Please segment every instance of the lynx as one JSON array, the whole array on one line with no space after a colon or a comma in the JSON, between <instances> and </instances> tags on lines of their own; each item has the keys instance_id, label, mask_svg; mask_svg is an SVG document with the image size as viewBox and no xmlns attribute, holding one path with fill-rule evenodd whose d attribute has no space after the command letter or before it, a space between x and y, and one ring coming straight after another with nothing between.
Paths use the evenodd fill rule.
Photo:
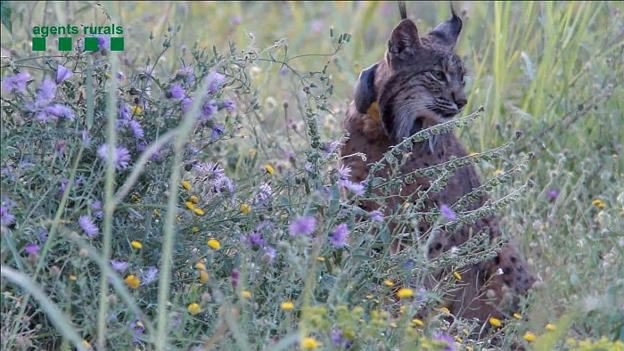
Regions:
<instances>
[{"instance_id":1,"label":"lynx","mask_svg":"<svg viewBox=\"0 0 624 351\"><path fill-rule=\"evenodd\" d=\"M416 26L410 19L404 18L391 33L384 58L361 72L355 89L354 100L349 106L344 126L349 133L349 139L341 149L343 165L351 168L351 181L360 182L367 177L371 164L381 159L385 152L405 138L425 128L448 120L458 114L467 103L464 87L465 70L462 61L453 51L462 27L462 21L452 10L452 18L436 26L427 36L420 37ZM477 318L483 321L491 317L502 317L513 309L505 310L502 305L528 292L536 280L513 244L508 243L495 258L464 268L462 280L464 284L446 297L446 304L453 314L467 318ZM424 142L415 144L401 172L405 173L447 161L453 156L462 157L468 154L454 133L446 133ZM428 257L432 259L447 251L464 243L474 234L486 231L492 240L501 237L497 217L487 216L454 232L438 233L428 247ZM453 205L461 196L481 185L475 169L472 165L458 169L442 191L431 193L425 203L425 210L434 209L442 204ZM414 201L413 195L418 189L425 190L430 186L429 179L423 177L410 184L405 184L400 193L381 204L374 201L363 201L360 205L369 212L378 208L395 209L408 201ZM472 210L482 207L488 198L482 197L465 209ZM418 223L418 233L427 233L430 228L429 223ZM395 252L407 244L396 238L393 244ZM350 156L356 153L366 154L366 162L360 157ZM379 176L388 176L387 170L381 170ZM398 227L395 223L390 225L391 229Z\"/></svg>"}]
</instances>

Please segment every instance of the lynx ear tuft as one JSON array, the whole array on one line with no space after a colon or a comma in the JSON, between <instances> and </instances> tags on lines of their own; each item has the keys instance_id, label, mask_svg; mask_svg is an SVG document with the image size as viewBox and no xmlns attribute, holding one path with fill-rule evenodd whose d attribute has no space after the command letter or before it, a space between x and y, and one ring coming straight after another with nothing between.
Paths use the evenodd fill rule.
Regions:
<instances>
[{"instance_id":1,"label":"lynx ear tuft","mask_svg":"<svg viewBox=\"0 0 624 351\"><path fill-rule=\"evenodd\" d=\"M377 98L377 96L374 84L375 76L375 72L378 64L374 64L361 72L355 89L354 98L356 108L361 114L366 114L369 108Z\"/></svg>"},{"instance_id":2,"label":"lynx ear tuft","mask_svg":"<svg viewBox=\"0 0 624 351\"><path fill-rule=\"evenodd\" d=\"M403 19L392 32L388 44L388 50L391 55L398 55L404 53L405 51L412 52L417 48L420 47L420 42L416 25L409 19Z\"/></svg>"},{"instance_id":3,"label":"lynx ear tuft","mask_svg":"<svg viewBox=\"0 0 624 351\"><path fill-rule=\"evenodd\" d=\"M430 32L428 36L438 43L451 49L455 46L457 40L462 28L462 21L460 17L458 17L451 3L451 9L452 17L448 20L436 26L433 31Z\"/></svg>"}]
</instances>

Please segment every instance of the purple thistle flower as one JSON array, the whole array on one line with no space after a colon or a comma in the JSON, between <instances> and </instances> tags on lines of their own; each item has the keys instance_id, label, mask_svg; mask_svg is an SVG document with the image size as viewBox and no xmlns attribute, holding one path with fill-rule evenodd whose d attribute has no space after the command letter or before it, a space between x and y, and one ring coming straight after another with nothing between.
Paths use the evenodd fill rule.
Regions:
<instances>
[{"instance_id":1,"label":"purple thistle flower","mask_svg":"<svg viewBox=\"0 0 624 351\"><path fill-rule=\"evenodd\" d=\"M374 210L369 213L371 219L376 222L383 223L384 221L384 217L381 211L377 210Z\"/></svg>"},{"instance_id":2,"label":"purple thistle flower","mask_svg":"<svg viewBox=\"0 0 624 351\"><path fill-rule=\"evenodd\" d=\"M39 245L32 243L25 245L24 250L25 252L30 255L36 255L39 253L40 249Z\"/></svg>"},{"instance_id":3,"label":"purple thistle flower","mask_svg":"<svg viewBox=\"0 0 624 351\"><path fill-rule=\"evenodd\" d=\"M208 120L211 119L212 115L217 111L217 107L214 101L208 101L201 107L200 115L200 119L203 123L204 122Z\"/></svg>"},{"instance_id":4,"label":"purple thistle flower","mask_svg":"<svg viewBox=\"0 0 624 351\"><path fill-rule=\"evenodd\" d=\"M125 103L124 103L120 105L119 110L119 119L123 121L126 121L130 119L131 117L131 111L129 105Z\"/></svg>"},{"instance_id":5,"label":"purple thistle flower","mask_svg":"<svg viewBox=\"0 0 624 351\"><path fill-rule=\"evenodd\" d=\"M269 246L265 246L264 249L264 254L262 258L262 260L268 264L271 264L274 260L276 256L276 251L273 247Z\"/></svg>"},{"instance_id":6,"label":"purple thistle flower","mask_svg":"<svg viewBox=\"0 0 624 351\"><path fill-rule=\"evenodd\" d=\"M78 222L80 226L87 236L92 238L98 235L99 231L97 226L94 223L88 216L84 215L80 217Z\"/></svg>"},{"instance_id":7,"label":"purple thistle flower","mask_svg":"<svg viewBox=\"0 0 624 351\"><path fill-rule=\"evenodd\" d=\"M73 74L70 70L63 66L59 64L60 65L57 65L56 79L56 83L59 84L73 76Z\"/></svg>"},{"instance_id":8,"label":"purple thistle flower","mask_svg":"<svg viewBox=\"0 0 624 351\"><path fill-rule=\"evenodd\" d=\"M218 139L219 137L225 133L225 126L218 124L216 124L212 127L211 138L214 141Z\"/></svg>"},{"instance_id":9,"label":"purple thistle flower","mask_svg":"<svg viewBox=\"0 0 624 351\"><path fill-rule=\"evenodd\" d=\"M340 346L344 341L343 338L343 334L341 330L337 329L333 329L331 333L331 338L332 344L336 346Z\"/></svg>"},{"instance_id":10,"label":"purple thistle flower","mask_svg":"<svg viewBox=\"0 0 624 351\"><path fill-rule=\"evenodd\" d=\"M184 78L187 84L191 84L194 80L193 68L190 66L182 66L177 70L176 75L176 77Z\"/></svg>"},{"instance_id":11,"label":"purple thistle flower","mask_svg":"<svg viewBox=\"0 0 624 351\"><path fill-rule=\"evenodd\" d=\"M222 108L226 109L229 112L233 112L235 109L235 105L234 101L227 99L229 100L224 100L222 103Z\"/></svg>"},{"instance_id":12,"label":"purple thistle flower","mask_svg":"<svg viewBox=\"0 0 624 351\"><path fill-rule=\"evenodd\" d=\"M225 78L225 76L215 71L211 71L208 75L206 79L208 80L208 89L207 93L212 95L218 91L224 82Z\"/></svg>"},{"instance_id":13,"label":"purple thistle flower","mask_svg":"<svg viewBox=\"0 0 624 351\"><path fill-rule=\"evenodd\" d=\"M324 152L328 155L332 154L337 148L340 144L338 141L332 141L332 142L326 145L323 149ZM340 176L342 177L342 175L340 169L344 167L343 164L339 169L338 171ZM349 167L349 175L350 173L350 167L347 166L348 169Z\"/></svg>"},{"instance_id":14,"label":"purple thistle flower","mask_svg":"<svg viewBox=\"0 0 624 351\"><path fill-rule=\"evenodd\" d=\"M58 197L61 197L65 192L67 188L69 181L67 178L63 178L65 179L62 179L59 185L59 190L57 194Z\"/></svg>"},{"instance_id":15,"label":"purple thistle flower","mask_svg":"<svg viewBox=\"0 0 624 351\"><path fill-rule=\"evenodd\" d=\"M128 262L123 261L119 260L111 260L110 262L113 270L117 271L118 273L123 274L127 269L129 265Z\"/></svg>"},{"instance_id":16,"label":"purple thistle flower","mask_svg":"<svg viewBox=\"0 0 624 351\"><path fill-rule=\"evenodd\" d=\"M90 206L93 211L93 214L96 218L101 219L103 218L102 204L101 201L97 200L90 205Z\"/></svg>"},{"instance_id":17,"label":"purple thistle flower","mask_svg":"<svg viewBox=\"0 0 624 351\"><path fill-rule=\"evenodd\" d=\"M176 83L176 84L171 85L167 94L167 98L176 100L180 100L184 98L186 93L184 89L181 85Z\"/></svg>"},{"instance_id":18,"label":"purple thistle flower","mask_svg":"<svg viewBox=\"0 0 624 351\"><path fill-rule=\"evenodd\" d=\"M233 268L235 269L232 269L230 276L231 283L234 289L236 289L240 276L239 270L237 268Z\"/></svg>"},{"instance_id":19,"label":"purple thistle flower","mask_svg":"<svg viewBox=\"0 0 624 351\"><path fill-rule=\"evenodd\" d=\"M50 115L53 116L53 119L60 117L73 121L75 119L75 115L72 109L64 105L60 104L53 104L55 105L50 105L44 108L43 112L48 115L48 120ZM39 115L37 117L39 120Z\"/></svg>"},{"instance_id":20,"label":"purple thistle flower","mask_svg":"<svg viewBox=\"0 0 624 351\"><path fill-rule=\"evenodd\" d=\"M442 342L446 342L447 346L444 350L445 351L455 351L455 343L454 339L450 336L445 334L440 333L435 336L434 335L434 339Z\"/></svg>"},{"instance_id":21,"label":"purple thistle flower","mask_svg":"<svg viewBox=\"0 0 624 351\"><path fill-rule=\"evenodd\" d=\"M233 26L239 25L242 21L242 17L237 15L235 16L230 17L230 24Z\"/></svg>"},{"instance_id":22,"label":"purple thistle flower","mask_svg":"<svg viewBox=\"0 0 624 351\"><path fill-rule=\"evenodd\" d=\"M340 180L339 183L341 185L350 191L359 196L362 196L364 193L364 186L361 181L359 184L346 179L344 180Z\"/></svg>"},{"instance_id":23,"label":"purple thistle flower","mask_svg":"<svg viewBox=\"0 0 624 351\"><path fill-rule=\"evenodd\" d=\"M181 102L181 108L182 112L186 114L189 111L192 104L192 99L187 97L185 98L183 98Z\"/></svg>"},{"instance_id":24,"label":"purple thistle flower","mask_svg":"<svg viewBox=\"0 0 624 351\"><path fill-rule=\"evenodd\" d=\"M256 249L265 245L265 241L262 237L260 233L254 231L248 235L247 236L243 236L243 242L244 242L250 247L254 249Z\"/></svg>"},{"instance_id":25,"label":"purple thistle flower","mask_svg":"<svg viewBox=\"0 0 624 351\"><path fill-rule=\"evenodd\" d=\"M54 99L56 92L57 85L50 79L46 77L41 84L37 90L36 101L36 106L43 106L47 105Z\"/></svg>"},{"instance_id":26,"label":"purple thistle flower","mask_svg":"<svg viewBox=\"0 0 624 351\"><path fill-rule=\"evenodd\" d=\"M109 48L110 46L110 40L108 36L104 36L100 35L101 36L97 36L98 46L99 51L103 51Z\"/></svg>"},{"instance_id":27,"label":"purple thistle flower","mask_svg":"<svg viewBox=\"0 0 624 351\"><path fill-rule=\"evenodd\" d=\"M316 218L309 216L304 217L299 218L289 225L289 233L291 236L306 235L313 233L316 227Z\"/></svg>"},{"instance_id":28,"label":"purple thistle flower","mask_svg":"<svg viewBox=\"0 0 624 351\"><path fill-rule=\"evenodd\" d=\"M445 204L441 204L440 209L440 211L444 217L448 220L452 221L457 219L457 215L456 214L449 206Z\"/></svg>"},{"instance_id":29,"label":"purple thistle flower","mask_svg":"<svg viewBox=\"0 0 624 351\"><path fill-rule=\"evenodd\" d=\"M125 147L119 146L113 151L113 156L111 161L115 166L116 170L123 170L127 168L131 159L129 151ZM108 161L108 144L102 144L98 149L97 153L99 157L105 161Z\"/></svg>"},{"instance_id":30,"label":"purple thistle flower","mask_svg":"<svg viewBox=\"0 0 624 351\"><path fill-rule=\"evenodd\" d=\"M141 344L142 342L140 338L140 337L144 332L145 328L142 322L138 320L136 320L130 324L129 328L132 334L133 338L133 343L136 344Z\"/></svg>"},{"instance_id":31,"label":"purple thistle flower","mask_svg":"<svg viewBox=\"0 0 624 351\"><path fill-rule=\"evenodd\" d=\"M559 193L559 190L555 189L550 189L547 193L548 198L552 201L553 200L554 200L558 197Z\"/></svg>"},{"instance_id":32,"label":"purple thistle flower","mask_svg":"<svg viewBox=\"0 0 624 351\"><path fill-rule=\"evenodd\" d=\"M122 71L118 71L116 74L116 78L119 80L123 80L125 77L124 73Z\"/></svg>"},{"instance_id":33,"label":"purple thistle flower","mask_svg":"<svg viewBox=\"0 0 624 351\"><path fill-rule=\"evenodd\" d=\"M336 227L335 231L331 234L329 239L332 245L336 248L341 248L345 246L348 238L349 232L347 224L343 223Z\"/></svg>"},{"instance_id":34,"label":"purple thistle flower","mask_svg":"<svg viewBox=\"0 0 624 351\"><path fill-rule=\"evenodd\" d=\"M156 280L158 272L157 268L153 266L149 266L146 270L142 272L140 279L141 283L141 286L144 286L150 284Z\"/></svg>"},{"instance_id":35,"label":"purple thistle flower","mask_svg":"<svg viewBox=\"0 0 624 351\"><path fill-rule=\"evenodd\" d=\"M351 167L343 165L341 165L338 169L337 171L341 180L347 180L350 178L351 174Z\"/></svg>"},{"instance_id":36,"label":"purple thistle flower","mask_svg":"<svg viewBox=\"0 0 624 351\"><path fill-rule=\"evenodd\" d=\"M135 138L140 139L144 138L144 131L140 123L136 120L132 119L128 123L129 128L131 129L133 134Z\"/></svg>"},{"instance_id":37,"label":"purple thistle flower","mask_svg":"<svg viewBox=\"0 0 624 351\"><path fill-rule=\"evenodd\" d=\"M271 186L267 183L263 183L259 188L259 190L255 197L253 202L257 204L266 202L268 200L272 198L273 194L273 192Z\"/></svg>"},{"instance_id":38,"label":"purple thistle flower","mask_svg":"<svg viewBox=\"0 0 624 351\"><path fill-rule=\"evenodd\" d=\"M3 79L1 84L3 92L8 93L15 91L22 93L24 93L26 89L26 82L30 79L30 75L26 72L21 72L13 76L8 76Z\"/></svg>"},{"instance_id":39,"label":"purple thistle flower","mask_svg":"<svg viewBox=\"0 0 624 351\"><path fill-rule=\"evenodd\" d=\"M48 230L41 228L38 234L38 238L41 243L44 244L46 243L48 236L48 232L46 231Z\"/></svg>"},{"instance_id":40,"label":"purple thistle flower","mask_svg":"<svg viewBox=\"0 0 624 351\"><path fill-rule=\"evenodd\" d=\"M9 212L9 207L7 206L0 206L0 221L2 225L6 225L7 226L13 223L15 219L15 216Z\"/></svg>"}]
</instances>

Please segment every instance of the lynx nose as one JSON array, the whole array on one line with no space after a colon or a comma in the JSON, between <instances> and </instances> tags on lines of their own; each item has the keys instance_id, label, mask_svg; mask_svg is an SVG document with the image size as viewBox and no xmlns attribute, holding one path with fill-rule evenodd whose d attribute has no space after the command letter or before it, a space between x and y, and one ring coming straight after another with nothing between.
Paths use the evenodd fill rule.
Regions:
<instances>
[{"instance_id":1,"label":"lynx nose","mask_svg":"<svg viewBox=\"0 0 624 351\"><path fill-rule=\"evenodd\" d=\"M453 99L458 108L458 109L462 109L467 103L467 100L464 94L462 93L458 94L452 93Z\"/></svg>"}]
</instances>

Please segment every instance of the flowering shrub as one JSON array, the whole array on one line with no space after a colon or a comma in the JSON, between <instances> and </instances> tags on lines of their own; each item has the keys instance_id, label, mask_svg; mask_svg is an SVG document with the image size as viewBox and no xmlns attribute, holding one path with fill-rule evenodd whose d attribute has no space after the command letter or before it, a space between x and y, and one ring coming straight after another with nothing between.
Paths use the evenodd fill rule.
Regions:
<instances>
[{"instance_id":1,"label":"flowering shrub","mask_svg":"<svg viewBox=\"0 0 624 351\"><path fill-rule=\"evenodd\" d=\"M392 234L388 222L398 219L410 223L425 220L434 224L432 229L453 228L505 208L533 189L524 181L528 155L511 153L513 142L422 171L433 183L432 191L442 186L459 166L482 163L503 168L455 204L443 204L440 209L422 213L417 206L405 206L385 216L381 211L364 212L356 203L372 198L373 187L392 194L399 185L394 176L401 165L401 153L437 134L468 126L482 111L418 133L388 152L373 168L389 167L391 175L386 179L372 177L358 184L349 180L350 168L338 165L338 154L343 138L328 138L318 123L343 103L334 99L333 60L317 62L306 72L293 68L287 58L275 59L286 46L279 42L263 51L253 47L240 50L233 44L225 51L194 48L171 72L160 66L159 54L148 59L143 69L130 69L107 51L61 56L41 56L28 63L10 59L2 71L2 196L1 215L3 277L2 320L11 322L2 327L3 348L59 349L71 343L78 348L212 349L370 349L393 348L436 350L475 349L487 346L542 345L556 326L548 322L544 335L522 324L525 310L508 320L489 319L489 329L482 334L476 321L455 319L438 301L461 278L461 268L496 255L499 243L490 243L481 235L433 262L424 255L426 243L417 243L395 255L388 255ZM296 81L296 101L285 101L281 106L287 118L286 130L265 134L258 126L280 107L275 101L260 102L258 90L272 88L258 84L254 77L261 63L279 66L279 75ZM463 211L474 195L492 192L493 202L475 212ZM424 289L424 276L445 267L451 273L433 290ZM621 345L617 342L587 340L564 347L590 350ZM351 38L347 33L332 38L336 57ZM603 211L600 226L608 234L617 219ZM559 201L562 191L553 189L543 195L550 202ZM610 209L604 199L594 199L593 206L601 210ZM433 310L424 320L414 317L423 307ZM163 37L163 53L172 47L172 37Z\"/></svg>"}]
</instances>

